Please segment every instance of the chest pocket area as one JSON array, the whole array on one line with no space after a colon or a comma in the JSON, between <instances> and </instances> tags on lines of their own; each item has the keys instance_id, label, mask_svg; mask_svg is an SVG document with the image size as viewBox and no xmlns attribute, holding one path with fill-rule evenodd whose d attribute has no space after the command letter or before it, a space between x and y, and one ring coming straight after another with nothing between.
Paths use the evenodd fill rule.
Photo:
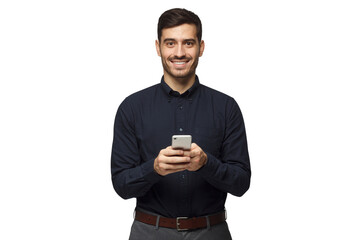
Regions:
<instances>
[{"instance_id":1,"label":"chest pocket area","mask_svg":"<svg viewBox=\"0 0 360 240\"><path fill-rule=\"evenodd\" d=\"M220 157L220 151L222 146L223 136L223 131L220 129L216 128L200 127L195 127L194 130L192 134L192 142L196 143L199 146L206 152L208 152L216 157Z\"/></svg>"}]
</instances>

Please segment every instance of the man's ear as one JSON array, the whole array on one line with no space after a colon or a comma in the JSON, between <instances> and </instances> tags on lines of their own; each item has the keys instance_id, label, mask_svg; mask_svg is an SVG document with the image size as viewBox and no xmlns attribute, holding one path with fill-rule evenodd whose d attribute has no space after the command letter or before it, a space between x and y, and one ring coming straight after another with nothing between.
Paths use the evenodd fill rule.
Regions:
<instances>
[{"instance_id":1,"label":"man's ear","mask_svg":"<svg viewBox=\"0 0 360 240\"><path fill-rule=\"evenodd\" d=\"M160 45L158 41L158 40L155 41L156 49L158 56L161 56Z\"/></svg>"},{"instance_id":2,"label":"man's ear","mask_svg":"<svg viewBox=\"0 0 360 240\"><path fill-rule=\"evenodd\" d=\"M200 51L199 56L200 58L203 54L205 48L205 44L203 40L200 42Z\"/></svg>"}]
</instances>

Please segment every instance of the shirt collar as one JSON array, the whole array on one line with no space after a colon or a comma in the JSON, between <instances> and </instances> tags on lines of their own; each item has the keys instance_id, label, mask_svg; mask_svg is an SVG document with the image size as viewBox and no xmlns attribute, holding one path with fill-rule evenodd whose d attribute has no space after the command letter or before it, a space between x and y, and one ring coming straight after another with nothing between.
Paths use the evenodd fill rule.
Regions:
<instances>
[{"instance_id":1,"label":"shirt collar","mask_svg":"<svg viewBox=\"0 0 360 240\"><path fill-rule=\"evenodd\" d=\"M182 94L186 94L190 95L195 92L195 91L198 87L200 84L198 76L196 74L195 79L195 81L193 85L184 93ZM168 96L169 95L170 95L175 91L170 88L170 87L165 81L163 76L161 80L161 84L162 88Z\"/></svg>"}]
</instances>

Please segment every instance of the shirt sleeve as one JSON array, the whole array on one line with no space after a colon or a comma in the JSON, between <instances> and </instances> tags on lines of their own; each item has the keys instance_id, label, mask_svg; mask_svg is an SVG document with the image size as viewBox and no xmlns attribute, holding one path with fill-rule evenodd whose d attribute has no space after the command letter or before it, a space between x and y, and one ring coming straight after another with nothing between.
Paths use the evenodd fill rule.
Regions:
<instances>
[{"instance_id":1,"label":"shirt sleeve","mask_svg":"<svg viewBox=\"0 0 360 240\"><path fill-rule=\"evenodd\" d=\"M226 110L226 126L224 140L222 145L220 158L217 158L209 153L206 152L208 159L207 163L198 171L210 184L222 191L230 193L236 196L242 196L248 189L250 185L251 171L245 128L243 118L239 107L233 98Z\"/></svg>"},{"instance_id":2,"label":"shirt sleeve","mask_svg":"<svg viewBox=\"0 0 360 240\"><path fill-rule=\"evenodd\" d=\"M135 130L135 120L133 116L133 112L131 107L126 98L118 110L115 118L114 129L114 133L111 158L111 169L113 186L118 195L125 199L136 197L140 197L146 194L149 189L158 181L161 179L161 176L155 172L153 167L154 159L149 159L145 162L141 157L136 139Z\"/></svg>"}]
</instances>

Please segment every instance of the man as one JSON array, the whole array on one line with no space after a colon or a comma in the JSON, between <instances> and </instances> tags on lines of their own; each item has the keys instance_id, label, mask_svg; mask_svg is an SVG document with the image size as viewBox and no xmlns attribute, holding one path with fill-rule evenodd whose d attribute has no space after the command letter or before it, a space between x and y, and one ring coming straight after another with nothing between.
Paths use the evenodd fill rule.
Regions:
<instances>
[{"instance_id":1,"label":"man","mask_svg":"<svg viewBox=\"0 0 360 240\"><path fill-rule=\"evenodd\" d=\"M197 15L185 9L172 9L163 13L159 19L156 46L157 53L161 57L164 73L160 83L131 95L122 102L118 110L115 120L111 170L114 189L123 199L137 198L135 218L130 235L130 240L147 239L218 239L223 240L232 239L225 220L226 216L224 208L227 192L241 197L249 187L251 174L244 123L239 107L233 98L200 84L195 72L199 58L203 53L205 45L201 38L202 32L201 22ZM193 142L190 150L173 149L170 145L172 135L192 135Z\"/></svg>"}]
</instances>

